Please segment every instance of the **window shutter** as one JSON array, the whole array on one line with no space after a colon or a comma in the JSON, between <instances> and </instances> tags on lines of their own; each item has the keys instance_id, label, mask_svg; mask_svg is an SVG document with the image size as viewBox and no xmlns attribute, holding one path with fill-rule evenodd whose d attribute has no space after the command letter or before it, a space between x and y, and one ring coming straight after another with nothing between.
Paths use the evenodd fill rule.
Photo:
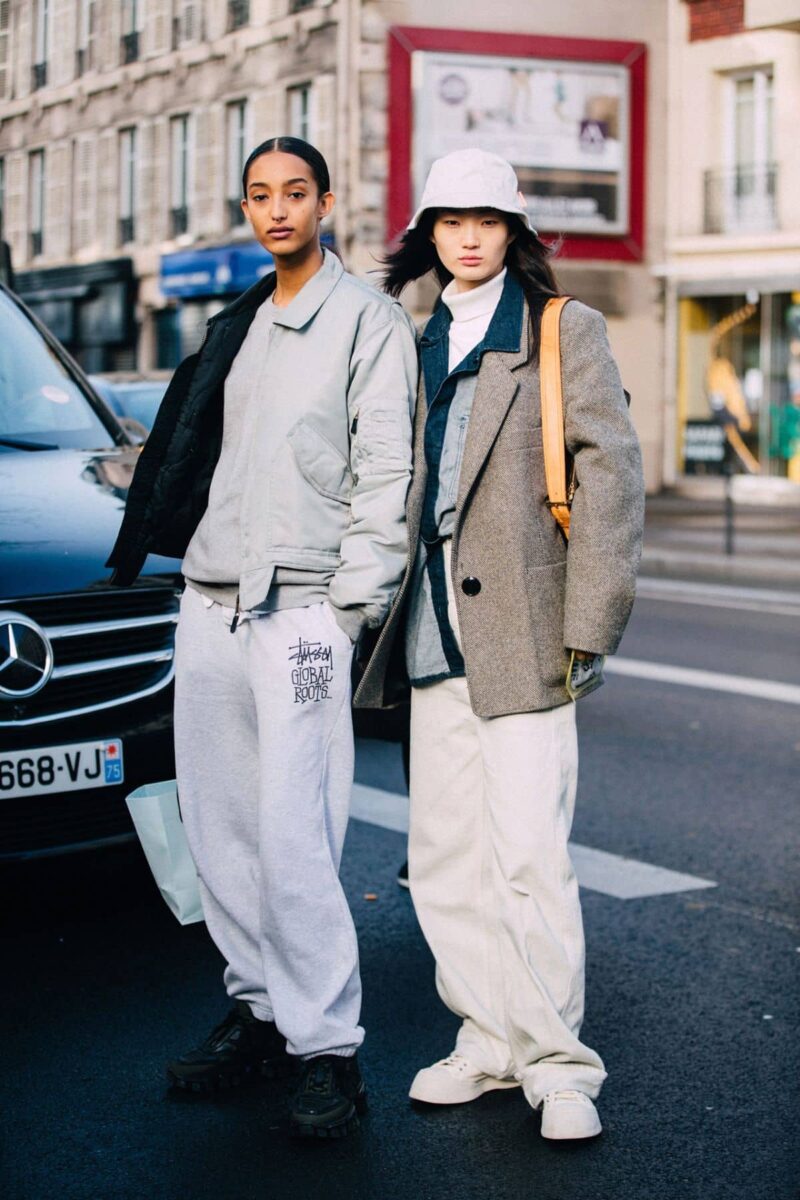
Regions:
<instances>
[{"instance_id":1,"label":"window shutter","mask_svg":"<svg viewBox=\"0 0 800 1200\"><path fill-rule=\"evenodd\" d=\"M286 120L286 91L281 87L265 88L252 97L253 146L270 138L282 135L286 132L285 128Z\"/></svg>"},{"instance_id":2,"label":"window shutter","mask_svg":"<svg viewBox=\"0 0 800 1200\"><path fill-rule=\"evenodd\" d=\"M312 89L311 106L310 139L326 160L332 179L336 177L336 164L335 160L336 144L337 81L334 75L321 75L314 82Z\"/></svg>"},{"instance_id":3,"label":"window shutter","mask_svg":"<svg viewBox=\"0 0 800 1200\"><path fill-rule=\"evenodd\" d=\"M10 52L9 48L10 36L9 32L10 20L10 0L0 0L0 100L5 99L10 89Z\"/></svg>"},{"instance_id":4,"label":"window shutter","mask_svg":"<svg viewBox=\"0 0 800 1200\"><path fill-rule=\"evenodd\" d=\"M49 145L47 153L46 192L46 212L52 214L52 219L47 219L47 257L66 258L70 255L71 193L70 179L71 149L69 142L62 141Z\"/></svg>"},{"instance_id":5,"label":"window shutter","mask_svg":"<svg viewBox=\"0 0 800 1200\"><path fill-rule=\"evenodd\" d=\"M97 231L102 251L115 249L117 242L117 215L119 210L118 195L118 177L117 130L112 129L102 131L97 139L98 169L98 198Z\"/></svg>"},{"instance_id":6,"label":"window shutter","mask_svg":"<svg viewBox=\"0 0 800 1200\"><path fill-rule=\"evenodd\" d=\"M74 0L51 0L51 10L50 65L48 69L48 81L55 86L63 85L70 82L74 76L77 25Z\"/></svg>"},{"instance_id":7,"label":"window shutter","mask_svg":"<svg viewBox=\"0 0 800 1200\"><path fill-rule=\"evenodd\" d=\"M11 95L16 98L28 95L31 91L31 81L34 28L34 5L27 2L16 7L15 13L16 17L13 41L9 48L9 68L12 75L11 83Z\"/></svg>"},{"instance_id":8,"label":"window shutter","mask_svg":"<svg viewBox=\"0 0 800 1200\"><path fill-rule=\"evenodd\" d=\"M169 52L172 45L172 6L170 0L147 0L144 18L145 22L144 39L145 54L149 56L161 55Z\"/></svg>"},{"instance_id":9,"label":"window shutter","mask_svg":"<svg viewBox=\"0 0 800 1200\"><path fill-rule=\"evenodd\" d=\"M95 237L96 187L96 147L93 135L85 135L75 141L73 155L74 188L73 245L75 250L83 250L91 245Z\"/></svg>"},{"instance_id":10,"label":"window shutter","mask_svg":"<svg viewBox=\"0 0 800 1200\"><path fill-rule=\"evenodd\" d=\"M6 170L4 220L3 224L5 239L9 242L12 252L12 260L17 267L28 259L27 232L27 159L24 151L6 155Z\"/></svg>"},{"instance_id":11,"label":"window shutter","mask_svg":"<svg viewBox=\"0 0 800 1200\"><path fill-rule=\"evenodd\" d=\"M193 140L195 148L193 175L197 183L191 194L193 203L192 228L197 235L203 237L221 232L223 225L222 221L224 169L224 108L219 104L198 111L195 118L195 135Z\"/></svg>"},{"instance_id":12,"label":"window shutter","mask_svg":"<svg viewBox=\"0 0 800 1200\"><path fill-rule=\"evenodd\" d=\"M168 118L157 118L152 126L151 154L151 172L152 186L148 192L143 194L143 201L149 206L150 218L150 235L153 242L162 241L167 235L169 212L171 202L169 169L170 163L170 131Z\"/></svg>"}]
</instances>

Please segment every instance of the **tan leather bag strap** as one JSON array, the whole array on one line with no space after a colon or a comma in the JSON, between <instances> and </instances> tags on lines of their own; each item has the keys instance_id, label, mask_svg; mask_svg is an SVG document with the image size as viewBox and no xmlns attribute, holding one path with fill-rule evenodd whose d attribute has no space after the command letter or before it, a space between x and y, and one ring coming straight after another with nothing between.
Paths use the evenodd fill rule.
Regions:
<instances>
[{"instance_id":1,"label":"tan leather bag strap","mask_svg":"<svg viewBox=\"0 0 800 1200\"><path fill-rule=\"evenodd\" d=\"M546 486L548 495L547 504L567 540L570 529L570 510L574 488L574 471L568 486L561 374L560 331L561 312L572 297L564 296L549 300L543 310L540 338L540 378L542 433Z\"/></svg>"}]
</instances>

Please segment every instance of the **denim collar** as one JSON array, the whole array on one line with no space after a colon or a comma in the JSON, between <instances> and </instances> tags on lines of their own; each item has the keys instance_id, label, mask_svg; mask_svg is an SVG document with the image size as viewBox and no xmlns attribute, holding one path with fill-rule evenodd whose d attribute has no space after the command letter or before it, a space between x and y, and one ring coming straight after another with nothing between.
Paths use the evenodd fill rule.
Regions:
<instances>
[{"instance_id":1,"label":"denim collar","mask_svg":"<svg viewBox=\"0 0 800 1200\"><path fill-rule=\"evenodd\" d=\"M524 298L521 286L511 273L507 272L503 290L483 340L479 345L481 352L490 351L509 352L520 351ZM434 311L423 332L420 343L422 353L448 335L452 319L450 310L440 297Z\"/></svg>"},{"instance_id":2,"label":"denim collar","mask_svg":"<svg viewBox=\"0 0 800 1200\"><path fill-rule=\"evenodd\" d=\"M449 308L440 300L423 333L420 343L420 353L428 406L432 405L439 395L446 380L456 375L479 371L483 354L488 351L519 353L521 344L524 309L524 296L521 286L509 272L505 280L503 290L484 337L450 373L448 369L449 349L448 338L452 317Z\"/></svg>"}]
</instances>

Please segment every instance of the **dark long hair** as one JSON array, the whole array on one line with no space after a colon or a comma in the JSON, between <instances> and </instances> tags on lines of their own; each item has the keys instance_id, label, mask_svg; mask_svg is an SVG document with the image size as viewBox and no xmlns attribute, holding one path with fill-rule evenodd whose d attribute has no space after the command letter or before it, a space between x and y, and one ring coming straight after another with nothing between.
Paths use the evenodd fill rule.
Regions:
<instances>
[{"instance_id":1,"label":"dark long hair","mask_svg":"<svg viewBox=\"0 0 800 1200\"><path fill-rule=\"evenodd\" d=\"M301 139L289 136L279 136L264 141L251 152L244 166L242 180L243 196L247 199L247 182L250 167L255 160L264 154L276 152L288 153L302 159L309 165L321 195L331 191L328 166L322 154L312 145Z\"/></svg>"},{"instance_id":2,"label":"dark long hair","mask_svg":"<svg viewBox=\"0 0 800 1200\"><path fill-rule=\"evenodd\" d=\"M530 311L529 359L538 355L541 317L546 301L562 293L549 262L553 252L518 217L492 209L508 226L510 233L515 235L506 252L504 265L521 286ZM417 227L402 236L396 249L390 252L382 261L385 270L382 283L384 290L394 297L399 297L406 285L432 271L443 289L454 277L442 264L431 238L433 228L441 210L431 209L424 212Z\"/></svg>"}]
</instances>

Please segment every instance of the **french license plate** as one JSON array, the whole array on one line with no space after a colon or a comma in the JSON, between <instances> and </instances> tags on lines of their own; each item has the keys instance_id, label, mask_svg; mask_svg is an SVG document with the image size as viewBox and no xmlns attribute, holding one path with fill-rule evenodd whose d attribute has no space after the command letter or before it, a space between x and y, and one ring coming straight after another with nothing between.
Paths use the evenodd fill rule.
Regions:
<instances>
[{"instance_id":1,"label":"french license plate","mask_svg":"<svg viewBox=\"0 0 800 1200\"><path fill-rule=\"evenodd\" d=\"M120 738L54 747L0 753L0 799L30 796L118 785L124 781L123 748Z\"/></svg>"}]
</instances>

